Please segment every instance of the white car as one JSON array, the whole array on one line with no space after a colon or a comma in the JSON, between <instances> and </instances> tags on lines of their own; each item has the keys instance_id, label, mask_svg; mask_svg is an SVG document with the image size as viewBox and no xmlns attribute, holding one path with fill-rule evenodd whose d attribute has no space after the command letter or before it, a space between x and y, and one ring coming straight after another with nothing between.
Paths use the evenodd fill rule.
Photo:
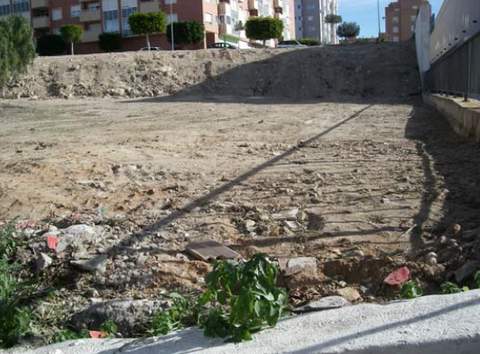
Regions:
<instances>
[{"instance_id":1,"label":"white car","mask_svg":"<svg viewBox=\"0 0 480 354\"><path fill-rule=\"evenodd\" d=\"M277 46L277 48L303 48L308 47L305 45L300 43L299 41L295 40L288 40L284 41L280 41Z\"/></svg>"},{"instance_id":2,"label":"white car","mask_svg":"<svg viewBox=\"0 0 480 354\"><path fill-rule=\"evenodd\" d=\"M152 46L151 48L150 46L150 51L160 51L161 49L160 47L156 47ZM139 50L143 51L147 51L149 50L148 47L144 47Z\"/></svg>"}]
</instances>

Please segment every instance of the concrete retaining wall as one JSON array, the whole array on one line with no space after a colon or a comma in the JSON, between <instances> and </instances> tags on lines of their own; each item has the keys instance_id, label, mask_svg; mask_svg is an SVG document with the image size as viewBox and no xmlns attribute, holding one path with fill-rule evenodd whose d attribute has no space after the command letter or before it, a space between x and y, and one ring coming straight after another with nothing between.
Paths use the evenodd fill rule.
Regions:
<instances>
[{"instance_id":1,"label":"concrete retaining wall","mask_svg":"<svg viewBox=\"0 0 480 354\"><path fill-rule=\"evenodd\" d=\"M462 98L456 98L433 94L424 94L424 102L433 107L443 115L449 122L456 133L466 138L475 140L476 142L480 142L480 102L475 100L464 102Z\"/></svg>"},{"instance_id":2,"label":"concrete retaining wall","mask_svg":"<svg viewBox=\"0 0 480 354\"><path fill-rule=\"evenodd\" d=\"M364 304L313 313L284 320L279 323L276 328L266 330L255 335L252 341L238 344L228 343L220 339L205 338L200 330L192 328L157 338L149 338L134 340L123 339L105 340L87 340L71 341L33 350L17 350L17 353L32 354L91 354L95 353L108 354L121 353L150 354L193 353L216 354L258 354L262 353L321 354L346 353L355 354L480 354L480 289L459 294L427 296L413 300L396 302L386 305Z\"/></svg>"}]
</instances>

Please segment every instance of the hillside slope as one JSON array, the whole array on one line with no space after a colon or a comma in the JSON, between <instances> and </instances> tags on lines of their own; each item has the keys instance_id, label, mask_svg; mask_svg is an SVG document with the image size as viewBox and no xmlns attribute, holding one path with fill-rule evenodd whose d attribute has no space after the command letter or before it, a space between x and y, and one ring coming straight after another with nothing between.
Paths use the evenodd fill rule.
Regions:
<instances>
[{"instance_id":1,"label":"hillside slope","mask_svg":"<svg viewBox=\"0 0 480 354\"><path fill-rule=\"evenodd\" d=\"M209 50L147 53L143 52L86 55L71 57L38 57L29 73L7 87L4 93L5 98L32 97L44 98L51 97L102 97L106 96L135 97L161 96L175 94L287 97L297 99L306 99L333 96L389 97L406 95L418 92L419 85L414 48L409 44L366 44L360 45L309 48L298 50L267 49L263 50Z\"/></svg>"}]
</instances>

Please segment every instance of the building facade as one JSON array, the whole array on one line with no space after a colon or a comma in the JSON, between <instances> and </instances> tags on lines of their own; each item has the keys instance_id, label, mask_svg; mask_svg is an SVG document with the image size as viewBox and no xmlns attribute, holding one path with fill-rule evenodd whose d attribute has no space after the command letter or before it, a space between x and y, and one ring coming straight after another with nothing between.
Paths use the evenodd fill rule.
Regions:
<instances>
[{"instance_id":1,"label":"building facade","mask_svg":"<svg viewBox=\"0 0 480 354\"><path fill-rule=\"evenodd\" d=\"M338 0L295 0L295 30L297 38L308 38L315 39L324 44L338 44L338 39L336 33L337 24L326 23L326 16L331 14L338 15Z\"/></svg>"},{"instance_id":2,"label":"building facade","mask_svg":"<svg viewBox=\"0 0 480 354\"><path fill-rule=\"evenodd\" d=\"M388 41L395 42L406 41L411 39L414 33L416 20L421 5L425 4L430 10L430 16L431 14L431 6L427 0L399 0L389 4L385 9L386 31L386 40Z\"/></svg>"},{"instance_id":3,"label":"building facade","mask_svg":"<svg viewBox=\"0 0 480 354\"><path fill-rule=\"evenodd\" d=\"M77 45L77 53L90 53L99 51L98 44L98 36L104 32L112 32L121 33L123 40L123 50L137 50L145 46L144 37L134 36L129 27L128 18L132 13L139 12L144 13L162 11L166 13L169 22L194 20L205 25L205 42L190 48L205 48L208 44L220 41L234 42L241 47L247 47L249 42L245 35L244 25L250 16L271 16L281 19L284 24L283 39L290 39L295 38L295 27L294 0L0 0L0 16L15 14L21 15L31 22L36 37L49 33L60 33L60 28L66 24L78 24L84 28L84 34L81 43ZM152 46L158 46L166 49L170 47L165 35L152 35L151 40ZM271 40L270 45L275 45Z\"/></svg>"}]
</instances>

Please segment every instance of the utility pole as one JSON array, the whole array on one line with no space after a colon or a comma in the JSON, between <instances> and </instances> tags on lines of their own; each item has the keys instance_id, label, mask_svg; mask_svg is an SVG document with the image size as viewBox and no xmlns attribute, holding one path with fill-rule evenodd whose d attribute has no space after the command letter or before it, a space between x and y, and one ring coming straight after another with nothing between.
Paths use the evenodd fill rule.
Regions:
<instances>
[{"instance_id":1,"label":"utility pole","mask_svg":"<svg viewBox=\"0 0 480 354\"><path fill-rule=\"evenodd\" d=\"M173 0L170 0L170 20L171 38L171 51L174 51L175 49L174 31L173 11Z\"/></svg>"},{"instance_id":2,"label":"utility pole","mask_svg":"<svg viewBox=\"0 0 480 354\"><path fill-rule=\"evenodd\" d=\"M380 42L381 36L381 24L380 7L380 0L377 0L377 4L378 18L378 39Z\"/></svg>"}]
</instances>

